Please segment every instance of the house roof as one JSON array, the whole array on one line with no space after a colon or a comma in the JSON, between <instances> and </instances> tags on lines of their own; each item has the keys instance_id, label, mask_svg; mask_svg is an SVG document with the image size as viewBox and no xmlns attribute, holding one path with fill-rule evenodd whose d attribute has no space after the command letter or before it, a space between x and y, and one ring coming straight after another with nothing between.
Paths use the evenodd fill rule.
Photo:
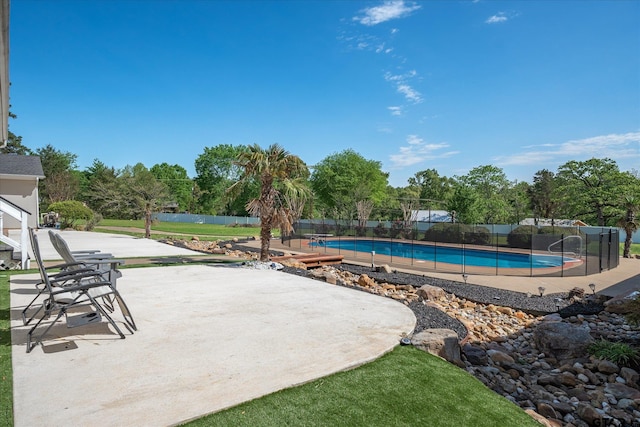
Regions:
<instances>
[{"instance_id":1,"label":"house roof","mask_svg":"<svg viewBox=\"0 0 640 427\"><path fill-rule=\"evenodd\" d=\"M412 211L412 218L415 218L416 221L423 222L451 222L451 217L448 211L442 210L419 210L415 211Z\"/></svg>"},{"instance_id":2,"label":"house roof","mask_svg":"<svg viewBox=\"0 0 640 427\"><path fill-rule=\"evenodd\" d=\"M0 175L34 176L32 177L45 178L41 162L39 156L31 156L12 154L0 154Z\"/></svg>"},{"instance_id":3,"label":"house roof","mask_svg":"<svg viewBox=\"0 0 640 427\"><path fill-rule=\"evenodd\" d=\"M533 218L526 218L520 221L518 225L530 225L549 226L553 225L558 226L587 226L589 225L580 220L572 219L553 219L541 218L537 219Z\"/></svg>"}]
</instances>

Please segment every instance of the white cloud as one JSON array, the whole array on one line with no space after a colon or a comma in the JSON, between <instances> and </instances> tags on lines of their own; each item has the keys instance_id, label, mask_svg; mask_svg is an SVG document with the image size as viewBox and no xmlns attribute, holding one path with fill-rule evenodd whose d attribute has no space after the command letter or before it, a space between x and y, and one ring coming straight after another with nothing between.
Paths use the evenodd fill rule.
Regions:
<instances>
[{"instance_id":1,"label":"white cloud","mask_svg":"<svg viewBox=\"0 0 640 427\"><path fill-rule=\"evenodd\" d=\"M402 114L402 107L400 106L390 106L386 108L390 111L390 112L392 116L401 116Z\"/></svg>"},{"instance_id":2,"label":"white cloud","mask_svg":"<svg viewBox=\"0 0 640 427\"><path fill-rule=\"evenodd\" d=\"M349 34L344 32L336 38L346 45L348 49L358 50L365 51L373 51L382 43L379 38L369 34Z\"/></svg>"},{"instance_id":3,"label":"white cloud","mask_svg":"<svg viewBox=\"0 0 640 427\"><path fill-rule=\"evenodd\" d=\"M514 18L519 17L520 13L516 11L511 11L507 12L499 12L496 14L486 19L485 22L487 24L494 24L503 23Z\"/></svg>"},{"instance_id":4,"label":"white cloud","mask_svg":"<svg viewBox=\"0 0 640 427\"><path fill-rule=\"evenodd\" d=\"M424 141L424 140L416 135L409 135L407 138L407 143L411 145L419 145L423 143Z\"/></svg>"},{"instance_id":5,"label":"white cloud","mask_svg":"<svg viewBox=\"0 0 640 427\"><path fill-rule=\"evenodd\" d=\"M630 132L623 134L613 134L597 136L578 140L572 140L559 144L544 144L524 147L527 151L508 156L501 156L494 159L500 165L524 165L549 163L553 161L559 165L567 161L594 158L610 158L614 159L633 158L640 158L640 132Z\"/></svg>"},{"instance_id":6,"label":"white cloud","mask_svg":"<svg viewBox=\"0 0 640 427\"><path fill-rule=\"evenodd\" d=\"M383 44L378 45L376 49L375 50L376 53L385 53L387 54L393 51L393 48L385 48L385 43L381 43Z\"/></svg>"},{"instance_id":7,"label":"white cloud","mask_svg":"<svg viewBox=\"0 0 640 427\"><path fill-rule=\"evenodd\" d=\"M397 154L390 155L390 159L392 164L392 168L397 169L409 166L433 159L440 158L447 158L459 153L458 151L453 151L439 152L449 147L449 143L437 143L433 144L427 143L417 135L408 135L406 140L407 146L401 146Z\"/></svg>"},{"instance_id":8,"label":"white cloud","mask_svg":"<svg viewBox=\"0 0 640 427\"><path fill-rule=\"evenodd\" d=\"M409 4L402 0L385 0L382 5L368 8L362 10L363 15L355 17L352 19L364 25L371 26L379 24L390 20L404 17L410 15L412 12L421 8L422 7L413 3Z\"/></svg>"},{"instance_id":9,"label":"white cloud","mask_svg":"<svg viewBox=\"0 0 640 427\"><path fill-rule=\"evenodd\" d=\"M406 99L414 103L420 103L423 101L422 96L420 93L408 85L406 84L398 84L397 89L398 92L404 95Z\"/></svg>"},{"instance_id":10,"label":"white cloud","mask_svg":"<svg viewBox=\"0 0 640 427\"><path fill-rule=\"evenodd\" d=\"M416 104L423 101L422 95L416 90L411 87L406 81L416 76L417 74L416 70L412 70L407 73L402 75L394 75L388 72L384 76L385 80L395 83L397 91L403 95L407 100Z\"/></svg>"},{"instance_id":11,"label":"white cloud","mask_svg":"<svg viewBox=\"0 0 640 427\"><path fill-rule=\"evenodd\" d=\"M505 22L509 19L505 14L504 12L499 12L499 13L488 18L485 22L485 23L490 24Z\"/></svg>"},{"instance_id":12,"label":"white cloud","mask_svg":"<svg viewBox=\"0 0 640 427\"><path fill-rule=\"evenodd\" d=\"M389 32L392 34L392 35L397 33L399 30L400 29L394 28Z\"/></svg>"}]
</instances>

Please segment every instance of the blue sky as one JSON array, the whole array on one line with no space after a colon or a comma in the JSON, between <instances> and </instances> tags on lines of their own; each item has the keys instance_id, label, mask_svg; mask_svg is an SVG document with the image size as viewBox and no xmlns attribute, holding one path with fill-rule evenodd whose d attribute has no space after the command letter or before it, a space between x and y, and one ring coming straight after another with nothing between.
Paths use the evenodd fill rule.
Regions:
<instances>
[{"instance_id":1,"label":"blue sky","mask_svg":"<svg viewBox=\"0 0 640 427\"><path fill-rule=\"evenodd\" d=\"M19 118L10 121L10 130L23 137L23 143L33 149L47 145L77 154L80 170L97 159L117 168L142 161L148 168L157 163L181 164L194 177L194 161L206 148L221 144L280 144L310 165L350 147L368 159L380 161L394 186L404 186L417 171L434 168L446 176L463 175L476 166L491 164L502 168L509 179L530 182L534 173L544 168L554 171L565 161L604 157L615 159L622 170L640 169L640 2L636 1L361 1L83 0L12 0L10 23L10 94L12 110Z\"/></svg>"}]
</instances>

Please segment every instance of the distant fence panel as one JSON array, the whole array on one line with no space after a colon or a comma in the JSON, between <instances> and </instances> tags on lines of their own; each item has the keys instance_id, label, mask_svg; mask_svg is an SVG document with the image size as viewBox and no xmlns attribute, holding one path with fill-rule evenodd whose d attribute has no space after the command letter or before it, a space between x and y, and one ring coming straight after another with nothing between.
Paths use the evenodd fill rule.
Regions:
<instances>
[{"instance_id":1,"label":"distant fence panel","mask_svg":"<svg viewBox=\"0 0 640 427\"><path fill-rule=\"evenodd\" d=\"M258 226L260 223L260 219L256 217L221 216L190 214L186 214L180 213L176 214L168 213L158 213L153 215L153 218L163 222L177 222L186 223L209 224L227 225L236 224L249 224Z\"/></svg>"},{"instance_id":2,"label":"distant fence panel","mask_svg":"<svg viewBox=\"0 0 640 427\"><path fill-rule=\"evenodd\" d=\"M294 249L332 254L341 254L364 263L404 265L419 269L466 274L476 274L561 277L589 275L617 267L619 260L619 230L614 228L593 228L586 230L573 227L560 227L546 228L492 225L471 225L455 223L432 223L427 227L420 223L406 224L400 222L378 223L365 227L344 221L300 221L294 225L294 233L282 237L282 243Z\"/></svg>"}]
</instances>

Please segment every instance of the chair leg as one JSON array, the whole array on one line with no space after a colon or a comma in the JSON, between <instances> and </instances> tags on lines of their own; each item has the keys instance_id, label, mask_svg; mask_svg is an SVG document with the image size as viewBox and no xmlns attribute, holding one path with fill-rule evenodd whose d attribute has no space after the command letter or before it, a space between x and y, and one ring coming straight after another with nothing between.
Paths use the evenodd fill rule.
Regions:
<instances>
[{"instance_id":1,"label":"chair leg","mask_svg":"<svg viewBox=\"0 0 640 427\"><path fill-rule=\"evenodd\" d=\"M119 293L119 292L114 290L115 300L117 301L126 323L133 331L137 331L137 327L129 309L124 300Z\"/></svg>"},{"instance_id":2,"label":"chair leg","mask_svg":"<svg viewBox=\"0 0 640 427\"><path fill-rule=\"evenodd\" d=\"M22 311L22 315L23 325L28 325L35 317L42 307L42 305L28 320L26 317L26 312L42 294L44 290L44 287L43 289L39 289L37 294L25 307ZM38 289L37 286L36 289Z\"/></svg>"},{"instance_id":3,"label":"chair leg","mask_svg":"<svg viewBox=\"0 0 640 427\"><path fill-rule=\"evenodd\" d=\"M114 328L121 338L121 339L125 339L125 336L115 322L103 307L96 301L94 297L93 297L87 293L86 295L90 299L92 303L96 308L108 321Z\"/></svg>"},{"instance_id":4,"label":"chair leg","mask_svg":"<svg viewBox=\"0 0 640 427\"><path fill-rule=\"evenodd\" d=\"M33 347L31 343L32 341L33 333L36 329L42 322L46 318L51 314L47 313L45 307L45 313L42 318L40 318L36 324L31 328L27 334L27 353L30 353L33 348L36 345L42 342L42 339L46 334L61 317L67 310L64 308L60 308L58 314L55 319L51 322L44 332L41 333L35 341Z\"/></svg>"}]
</instances>

